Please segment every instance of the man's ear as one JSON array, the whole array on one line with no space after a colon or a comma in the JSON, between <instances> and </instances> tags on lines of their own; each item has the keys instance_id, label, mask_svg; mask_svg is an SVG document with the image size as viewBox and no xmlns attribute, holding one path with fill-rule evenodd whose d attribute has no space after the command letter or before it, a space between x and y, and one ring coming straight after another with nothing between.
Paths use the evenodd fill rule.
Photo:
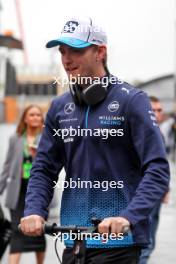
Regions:
<instances>
[{"instance_id":1,"label":"man's ear","mask_svg":"<svg viewBox=\"0 0 176 264\"><path fill-rule=\"evenodd\" d=\"M98 61L102 61L106 56L107 51L107 47L104 45L100 45L99 47L98 45L97 59Z\"/></svg>"}]
</instances>

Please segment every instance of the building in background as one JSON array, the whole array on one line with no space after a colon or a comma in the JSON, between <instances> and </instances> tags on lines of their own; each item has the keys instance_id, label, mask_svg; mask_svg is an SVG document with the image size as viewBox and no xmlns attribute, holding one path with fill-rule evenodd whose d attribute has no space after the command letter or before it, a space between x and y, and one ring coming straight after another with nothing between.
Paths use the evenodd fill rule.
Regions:
<instances>
[{"instance_id":1,"label":"building in background","mask_svg":"<svg viewBox=\"0 0 176 264\"><path fill-rule=\"evenodd\" d=\"M58 81L57 83L58 75L61 78L57 68L52 67L52 69L42 65L42 67L38 67L38 69L26 65L21 69L16 69L12 62L11 57L14 49L19 49L23 50L23 47L21 41L16 39L12 36L0 35L0 123L4 122L9 123L16 123L21 113L26 106L33 103L39 105L42 109L44 113L46 113L53 97L64 92L67 87L66 85L61 85Z\"/></svg>"}]
</instances>

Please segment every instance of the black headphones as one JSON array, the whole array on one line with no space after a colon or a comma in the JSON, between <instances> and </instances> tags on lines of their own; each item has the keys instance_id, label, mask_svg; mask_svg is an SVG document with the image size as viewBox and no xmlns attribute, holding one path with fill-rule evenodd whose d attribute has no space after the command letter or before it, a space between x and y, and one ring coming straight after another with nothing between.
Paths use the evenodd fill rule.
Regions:
<instances>
[{"instance_id":1,"label":"black headphones","mask_svg":"<svg viewBox=\"0 0 176 264\"><path fill-rule=\"evenodd\" d=\"M93 84L90 85L84 89L83 89L77 84L71 84L70 82L69 86L71 94L75 103L75 104L83 106L81 105L85 104L90 105L95 105L102 101L106 98L107 94L107 90L109 85L109 81L110 75L108 71L107 74L107 75L103 77L99 80L94 81ZM106 82L103 82L103 78L105 78L106 76Z\"/></svg>"}]
</instances>

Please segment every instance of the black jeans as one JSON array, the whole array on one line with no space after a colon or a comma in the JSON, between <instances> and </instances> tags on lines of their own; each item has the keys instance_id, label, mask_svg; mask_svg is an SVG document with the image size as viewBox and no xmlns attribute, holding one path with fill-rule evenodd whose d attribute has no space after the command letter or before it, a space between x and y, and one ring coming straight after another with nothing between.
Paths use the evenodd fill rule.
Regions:
<instances>
[{"instance_id":1,"label":"black jeans","mask_svg":"<svg viewBox=\"0 0 176 264\"><path fill-rule=\"evenodd\" d=\"M132 247L115 248L99 249L86 249L85 260L84 264L137 264L138 262L141 251L140 247L134 247L136 246ZM73 249L71 248L67 248L64 250L62 262L64 264L75 264L75 257L73 254Z\"/></svg>"}]
</instances>

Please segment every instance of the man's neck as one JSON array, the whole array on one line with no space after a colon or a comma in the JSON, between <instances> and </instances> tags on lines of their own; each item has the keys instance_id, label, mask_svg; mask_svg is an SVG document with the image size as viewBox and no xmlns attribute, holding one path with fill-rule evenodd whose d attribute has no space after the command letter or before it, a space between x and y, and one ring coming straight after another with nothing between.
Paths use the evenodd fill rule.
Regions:
<instances>
[{"instance_id":1,"label":"man's neck","mask_svg":"<svg viewBox=\"0 0 176 264\"><path fill-rule=\"evenodd\" d=\"M93 84L94 81L100 81L101 79L102 78L107 75L107 73L104 68L102 70L96 73L94 73L91 77L90 75L87 79L89 80L88 78L91 78L91 82L86 82L86 77L85 78L85 83L80 82L82 83L78 85L81 87L82 87L82 89L85 89L86 88L92 84Z\"/></svg>"}]
</instances>

